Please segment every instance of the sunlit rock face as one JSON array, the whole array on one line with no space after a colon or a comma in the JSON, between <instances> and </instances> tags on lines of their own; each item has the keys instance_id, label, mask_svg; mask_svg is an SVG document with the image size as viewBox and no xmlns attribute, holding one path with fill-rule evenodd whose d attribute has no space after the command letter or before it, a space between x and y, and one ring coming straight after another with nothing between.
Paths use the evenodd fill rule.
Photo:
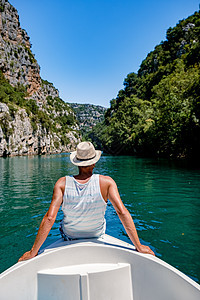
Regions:
<instances>
[{"instance_id":1,"label":"sunlit rock face","mask_svg":"<svg viewBox=\"0 0 200 300\"><path fill-rule=\"evenodd\" d=\"M31 49L30 39L27 33L20 25L18 12L7 0L0 0L0 69L4 76L13 87L23 86L26 91L25 96L25 100L33 99L41 115L41 110L43 119L34 117L34 112L27 113L26 109L15 104L8 100L0 98L0 156L17 155L23 155L40 154L70 151L74 149L80 140L79 127L75 115L70 106L59 98L59 91L50 83L41 79L40 72L40 68ZM63 130L63 117L67 120L70 116L74 121L69 122L69 126L65 126L68 130ZM48 121L48 125L44 123L45 117Z\"/></svg>"}]
</instances>

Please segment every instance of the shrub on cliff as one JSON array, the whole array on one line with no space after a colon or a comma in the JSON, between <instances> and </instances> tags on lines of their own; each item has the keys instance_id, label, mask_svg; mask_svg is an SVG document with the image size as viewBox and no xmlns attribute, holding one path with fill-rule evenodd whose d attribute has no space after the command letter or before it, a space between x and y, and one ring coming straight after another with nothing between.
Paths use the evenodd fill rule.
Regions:
<instances>
[{"instance_id":1,"label":"shrub on cliff","mask_svg":"<svg viewBox=\"0 0 200 300\"><path fill-rule=\"evenodd\" d=\"M0 102L7 103L5 104L11 103L15 104L21 107L24 105L25 105L26 101L24 98L26 95L26 89L22 86L19 85L15 87L11 86L8 81L4 76L1 70L0 71Z\"/></svg>"}]
</instances>

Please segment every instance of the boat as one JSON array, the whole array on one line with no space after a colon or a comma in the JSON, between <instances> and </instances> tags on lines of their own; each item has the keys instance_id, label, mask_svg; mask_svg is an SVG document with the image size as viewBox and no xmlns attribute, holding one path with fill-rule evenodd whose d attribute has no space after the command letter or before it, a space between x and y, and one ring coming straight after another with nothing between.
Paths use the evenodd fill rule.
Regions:
<instances>
[{"instance_id":1,"label":"boat","mask_svg":"<svg viewBox=\"0 0 200 300\"><path fill-rule=\"evenodd\" d=\"M105 235L101 238L66 241L60 239L46 248L34 258L26 261L19 262L1 274L0 281L0 299L3 300L56 300L119 300L200 300L200 285L178 270L158 258L151 255L138 253L132 245L108 235Z\"/></svg>"}]
</instances>

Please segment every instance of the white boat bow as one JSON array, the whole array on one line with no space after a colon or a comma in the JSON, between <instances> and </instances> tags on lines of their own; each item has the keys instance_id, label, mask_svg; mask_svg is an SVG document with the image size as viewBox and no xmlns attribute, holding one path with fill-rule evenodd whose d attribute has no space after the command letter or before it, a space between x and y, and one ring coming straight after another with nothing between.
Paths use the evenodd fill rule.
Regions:
<instances>
[{"instance_id":1,"label":"white boat bow","mask_svg":"<svg viewBox=\"0 0 200 300\"><path fill-rule=\"evenodd\" d=\"M70 242L60 239L45 249L36 257L27 261L19 262L1 274L0 281L0 299L3 300L37 300L59 300L63 299L72 300L162 300L200 300L200 286L191 279L173 267L154 256L145 254L138 253L133 246L110 236L106 235L102 238L94 239L75 240Z\"/></svg>"}]
</instances>

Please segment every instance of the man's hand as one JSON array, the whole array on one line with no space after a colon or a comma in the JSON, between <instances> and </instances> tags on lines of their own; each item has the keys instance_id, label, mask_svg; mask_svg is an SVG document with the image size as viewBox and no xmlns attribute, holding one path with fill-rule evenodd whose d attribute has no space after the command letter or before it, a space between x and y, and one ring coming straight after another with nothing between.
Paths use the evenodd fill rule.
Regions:
<instances>
[{"instance_id":1,"label":"man's hand","mask_svg":"<svg viewBox=\"0 0 200 300\"><path fill-rule=\"evenodd\" d=\"M34 254L32 250L29 251L25 252L20 258L18 261L18 262L31 259L32 258L38 255L36 254L38 253Z\"/></svg>"},{"instance_id":2,"label":"man's hand","mask_svg":"<svg viewBox=\"0 0 200 300\"><path fill-rule=\"evenodd\" d=\"M149 247L144 245L141 245L137 248L136 249L137 251L141 253L154 255L155 257L155 254Z\"/></svg>"}]
</instances>

